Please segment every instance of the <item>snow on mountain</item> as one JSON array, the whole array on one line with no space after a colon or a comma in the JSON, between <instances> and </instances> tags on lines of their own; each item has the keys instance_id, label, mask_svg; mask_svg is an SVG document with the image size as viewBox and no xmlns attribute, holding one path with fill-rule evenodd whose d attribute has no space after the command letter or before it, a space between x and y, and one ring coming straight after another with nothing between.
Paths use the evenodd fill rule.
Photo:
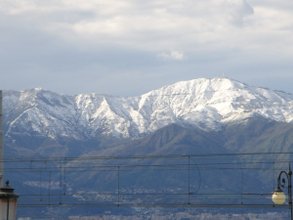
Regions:
<instances>
[{"instance_id":1,"label":"snow on mountain","mask_svg":"<svg viewBox=\"0 0 293 220\"><path fill-rule=\"evenodd\" d=\"M7 136L11 133L29 134L46 135L50 137L55 137L59 135L68 136L77 136L75 115L76 113L73 100L70 96L62 96L52 92L46 91L38 88L19 92L9 91L4 93L4 102L3 106L4 110L4 117L5 127L7 126L6 132Z\"/></svg>"},{"instance_id":2,"label":"snow on mountain","mask_svg":"<svg viewBox=\"0 0 293 220\"><path fill-rule=\"evenodd\" d=\"M53 138L60 136L79 138L88 137L94 137L100 134L119 137L136 137L156 130L172 123L195 126L205 130L219 129L223 124L236 121L242 121L254 115L258 115L273 120L289 123L293 121L293 95L263 88L252 87L237 81L224 78L215 78L211 79L201 78L172 84L136 97L117 97L94 94L82 94L75 96L61 95L40 89L33 89L20 92L8 91L4 92L4 112L7 135L15 133L25 133L49 136Z\"/></svg>"}]
</instances>

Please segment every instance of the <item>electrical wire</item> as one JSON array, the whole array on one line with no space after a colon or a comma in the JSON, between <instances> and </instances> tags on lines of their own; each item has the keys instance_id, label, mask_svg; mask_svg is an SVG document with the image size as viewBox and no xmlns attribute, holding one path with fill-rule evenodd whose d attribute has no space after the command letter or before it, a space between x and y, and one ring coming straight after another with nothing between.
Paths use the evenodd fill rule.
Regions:
<instances>
[{"instance_id":1,"label":"electrical wire","mask_svg":"<svg viewBox=\"0 0 293 220\"><path fill-rule=\"evenodd\" d=\"M241 207L245 208L252 207L274 207L270 204L243 204L243 200L247 200L257 198L265 199L272 195L269 193L260 193L244 192L233 194L220 194L215 192L210 194L204 193L199 193L202 184L203 172L210 171L240 171L243 176L242 170L254 171L258 172L277 171L283 169L292 161L288 159L278 159L276 156L284 155L291 156L293 152L256 152L254 153L205 154L177 155L145 155L123 156L105 156L91 155L79 157L22 158L8 158L3 161L5 164L5 172L24 175L29 174L33 175L38 174L39 186L39 194L20 194L20 198L25 199L25 201L20 201L19 207L23 208L44 207L61 207L92 206L98 205L101 206L142 207ZM190 172L198 174L197 178L198 184L196 191L189 188L186 192L142 192L144 193L130 192L126 193L120 184L120 178L129 171L138 171L141 170L152 170L153 172L166 171L178 171L190 175ZM113 197L113 201L107 203L99 202L79 202L71 203L66 200L73 197L78 193L77 191L69 193L66 188L66 177L83 173L90 172L97 174L97 172L117 172L118 169L117 184L117 192L96 192L95 195ZM122 198L136 199L142 197L163 198L167 196L182 197L189 198L187 203L176 203L172 204L164 203L137 203L129 201L123 201ZM197 199L202 198L241 199L241 204L209 204L198 204L193 201L196 196ZM28 203L26 198L35 198L38 203ZM245 158L249 156L249 160L238 162L239 158ZM57 182L59 188L54 188L52 184ZM47 193L43 193L42 189L47 190ZM47 183L42 187L42 182ZM264 158L257 158L262 155Z\"/></svg>"}]
</instances>

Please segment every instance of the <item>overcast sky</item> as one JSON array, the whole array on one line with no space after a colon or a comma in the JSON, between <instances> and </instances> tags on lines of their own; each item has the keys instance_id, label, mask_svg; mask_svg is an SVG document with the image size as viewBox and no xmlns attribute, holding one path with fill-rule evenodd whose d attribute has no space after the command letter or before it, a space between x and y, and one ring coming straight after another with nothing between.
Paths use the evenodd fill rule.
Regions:
<instances>
[{"instance_id":1,"label":"overcast sky","mask_svg":"<svg viewBox=\"0 0 293 220\"><path fill-rule=\"evenodd\" d=\"M2 89L20 90L37 87L65 94L75 94L92 92L125 96L139 95L150 90L178 81L204 77L229 77L256 86L268 87L293 93L293 0L287 0L41 0L0 0L0 58L1 76L0 85Z\"/></svg>"}]
</instances>

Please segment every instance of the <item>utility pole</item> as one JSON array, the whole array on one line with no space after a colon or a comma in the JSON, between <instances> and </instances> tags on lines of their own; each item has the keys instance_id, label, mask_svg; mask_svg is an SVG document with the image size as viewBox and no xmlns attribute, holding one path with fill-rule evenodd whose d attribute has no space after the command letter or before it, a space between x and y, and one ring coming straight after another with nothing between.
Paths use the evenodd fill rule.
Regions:
<instances>
[{"instance_id":1,"label":"utility pole","mask_svg":"<svg viewBox=\"0 0 293 220\"><path fill-rule=\"evenodd\" d=\"M4 136L3 133L4 133L3 130L3 104L2 106L3 98L3 94L1 89L0 92L0 187L4 186L3 185L3 180L4 168L3 163L4 165L3 160L3 142L4 144L3 137Z\"/></svg>"},{"instance_id":2,"label":"utility pole","mask_svg":"<svg viewBox=\"0 0 293 220\"><path fill-rule=\"evenodd\" d=\"M0 92L0 219L3 220L16 220L16 208L18 196L14 193L14 189L10 187L9 182L10 181L6 181L5 187L3 184L4 168L3 152L4 144L3 138L4 136L3 127L3 103L2 105L3 98L3 94L1 89Z\"/></svg>"}]
</instances>

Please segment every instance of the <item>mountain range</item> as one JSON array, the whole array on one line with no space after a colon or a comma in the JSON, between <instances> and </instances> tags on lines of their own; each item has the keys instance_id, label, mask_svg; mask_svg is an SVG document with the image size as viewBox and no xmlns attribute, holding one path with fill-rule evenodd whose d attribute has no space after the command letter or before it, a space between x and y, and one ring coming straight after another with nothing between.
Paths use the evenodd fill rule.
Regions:
<instances>
[{"instance_id":1,"label":"mountain range","mask_svg":"<svg viewBox=\"0 0 293 220\"><path fill-rule=\"evenodd\" d=\"M280 169L287 169L288 163L292 160L293 138L293 95L285 92L250 86L237 81L225 78L203 78L187 81L183 81L154 90L140 96L130 97L119 97L94 94L82 94L73 96L63 95L41 89L34 89L22 91L4 91L5 158L33 158L34 163L25 161L23 165L28 171L32 168L43 167L39 172L33 170L24 175L20 172L6 174L13 181L20 194L30 192L43 191L58 195L67 195L66 199L71 202L108 201L105 195L113 193L115 201L117 190L117 168L124 167L120 174L121 193L130 196L136 190L140 192L151 192L148 196L138 197L127 200L125 195L124 201L143 201L151 195L162 192L187 194L187 170L191 169L190 182L191 202L210 202L207 198L198 198L199 194L212 193L241 193L241 199L227 200L236 203L250 202L243 197L243 192L255 193L261 191L264 195L272 190L276 177L276 172ZM89 212L73 209L66 211L66 216L74 213L83 214ZM153 201L169 200L156 197ZM26 196L22 203L31 202ZM60 165L57 159L65 158ZM262 198L266 204L271 200ZM64 169L68 171L65 178ZM25 217L26 210L21 211ZM192 163L187 165L190 158ZM40 193L40 197L47 193ZM58 188L58 184L63 186Z\"/></svg>"},{"instance_id":2,"label":"mountain range","mask_svg":"<svg viewBox=\"0 0 293 220\"><path fill-rule=\"evenodd\" d=\"M234 80L224 78L201 79L180 82L154 90L140 96L132 97L118 97L94 94L82 94L74 96L61 95L38 88L19 92L6 90L4 100L4 108L6 137L19 133L25 134L29 133L52 138L67 137L78 139L90 138L102 135L111 137L126 138L135 138L143 136L171 124L197 127L203 130L219 130L225 124L237 121L242 121L255 115L261 116L270 120L289 123L293 121L293 95L283 92L249 86Z\"/></svg>"}]
</instances>

